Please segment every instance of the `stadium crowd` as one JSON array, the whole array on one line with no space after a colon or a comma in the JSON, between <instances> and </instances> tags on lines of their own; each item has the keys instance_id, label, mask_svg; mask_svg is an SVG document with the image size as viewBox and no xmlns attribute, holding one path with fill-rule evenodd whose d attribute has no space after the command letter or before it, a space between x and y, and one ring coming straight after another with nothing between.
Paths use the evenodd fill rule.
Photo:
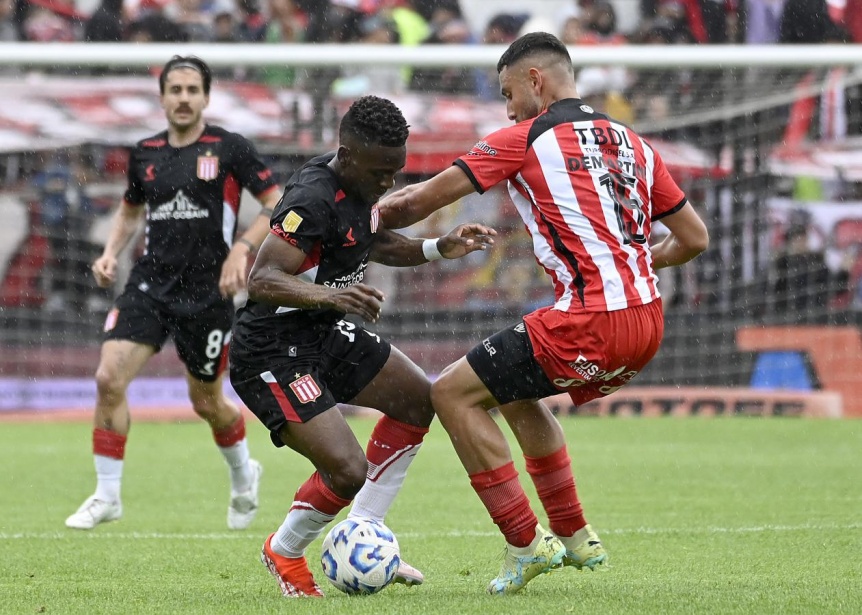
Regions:
<instances>
[{"instance_id":1,"label":"stadium crowd","mask_svg":"<svg viewBox=\"0 0 862 615\"><path fill-rule=\"evenodd\" d=\"M556 26L563 41L572 45L643 43L669 44L712 43L819 43L831 40L862 42L862 0L639 0L640 21L629 33L617 29L617 4L610 0L576 0L553 16L538 3L524 3L522 12L497 14L485 24L470 23L458 0L103 0L94 11L83 11L74 0L1 0L0 5L0 41L175 42L279 42L338 43L371 42L399 44L504 44L512 41L524 28L539 29Z\"/></svg>"}]
</instances>

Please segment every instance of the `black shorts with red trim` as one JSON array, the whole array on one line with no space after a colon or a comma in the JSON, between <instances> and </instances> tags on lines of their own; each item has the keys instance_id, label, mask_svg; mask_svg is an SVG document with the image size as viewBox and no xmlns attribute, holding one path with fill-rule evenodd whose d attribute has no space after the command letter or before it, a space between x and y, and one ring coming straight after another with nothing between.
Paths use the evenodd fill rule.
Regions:
<instances>
[{"instance_id":1,"label":"black shorts with red trim","mask_svg":"<svg viewBox=\"0 0 862 615\"><path fill-rule=\"evenodd\" d=\"M193 377L204 382L214 382L225 369L234 309L232 302L227 300L215 303L192 315L176 314L168 306L130 285L117 299L105 322L104 340L125 340L154 347L158 353L169 337L173 339L179 357Z\"/></svg>"},{"instance_id":2,"label":"black shorts with red trim","mask_svg":"<svg viewBox=\"0 0 862 615\"><path fill-rule=\"evenodd\" d=\"M349 403L375 378L390 357L391 347L388 341L351 322L342 320L317 338L300 343L284 340L296 354L295 358L277 365L268 365L264 356L252 364L231 353L230 360L230 378L232 386L244 403L270 431L271 439L276 446L285 446L277 434L287 422L306 422L340 403Z\"/></svg>"},{"instance_id":3,"label":"black shorts with red trim","mask_svg":"<svg viewBox=\"0 0 862 615\"><path fill-rule=\"evenodd\" d=\"M498 332L486 339L467 353L466 358L471 367L497 401L502 405L516 400L531 399L540 399L560 392L552 383L535 359L531 342L523 321Z\"/></svg>"}]
</instances>

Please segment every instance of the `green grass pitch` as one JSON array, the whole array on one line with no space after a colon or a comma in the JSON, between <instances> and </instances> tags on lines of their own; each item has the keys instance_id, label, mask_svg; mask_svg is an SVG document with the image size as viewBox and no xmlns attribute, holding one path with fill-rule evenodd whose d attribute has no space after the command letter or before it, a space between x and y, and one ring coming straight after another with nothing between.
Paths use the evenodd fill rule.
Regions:
<instances>
[{"instance_id":1,"label":"green grass pitch","mask_svg":"<svg viewBox=\"0 0 862 615\"><path fill-rule=\"evenodd\" d=\"M248 422L252 454L264 464L260 514L248 532L230 532L225 528L228 474L204 424L134 424L129 442L123 492L125 518L87 533L65 529L63 521L94 488L88 424L1 424L0 435L0 613L280 613L373 615L442 613L545 614L570 613L745 614L862 613L862 421L823 421L784 419L581 419L564 419L580 493L588 517L610 551L611 565L605 572L558 571L535 579L521 596L494 597L483 594L485 586L498 570L504 544L473 491L440 425L436 422L387 521L399 537L404 558L425 572L426 584L415 589L395 586L371 597L349 598L330 586L320 572L318 539L308 556L327 597L319 601L283 599L257 557L263 539L281 523L297 486L311 473L311 464L290 451L274 449L260 424ZM362 419L351 422L363 443L374 422Z\"/></svg>"}]
</instances>

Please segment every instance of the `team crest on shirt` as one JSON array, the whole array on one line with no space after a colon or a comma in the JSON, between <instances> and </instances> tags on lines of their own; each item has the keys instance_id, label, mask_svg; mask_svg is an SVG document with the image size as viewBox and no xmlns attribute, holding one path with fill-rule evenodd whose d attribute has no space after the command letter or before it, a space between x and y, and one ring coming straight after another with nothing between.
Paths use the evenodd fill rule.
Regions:
<instances>
[{"instance_id":1,"label":"team crest on shirt","mask_svg":"<svg viewBox=\"0 0 862 615\"><path fill-rule=\"evenodd\" d=\"M104 324L103 331L106 332L111 331L116 326L119 314L119 308L114 308L110 310L107 316Z\"/></svg>"},{"instance_id":2,"label":"team crest on shirt","mask_svg":"<svg viewBox=\"0 0 862 615\"><path fill-rule=\"evenodd\" d=\"M283 229L286 233L292 233L296 232L300 225L303 221L303 218L293 211L290 211L287 215L282 222L281 225Z\"/></svg>"},{"instance_id":3,"label":"team crest on shirt","mask_svg":"<svg viewBox=\"0 0 862 615\"><path fill-rule=\"evenodd\" d=\"M289 385L291 389L301 403L308 403L314 401L323 393L311 375L299 376L297 373L298 378Z\"/></svg>"},{"instance_id":4,"label":"team crest on shirt","mask_svg":"<svg viewBox=\"0 0 862 615\"><path fill-rule=\"evenodd\" d=\"M199 156L197 159L197 177L202 180L207 181L213 180L218 177L219 169L219 160L218 156L212 156L209 152L204 156Z\"/></svg>"},{"instance_id":5,"label":"team crest on shirt","mask_svg":"<svg viewBox=\"0 0 862 615\"><path fill-rule=\"evenodd\" d=\"M370 223L370 229L372 233L376 233L378 227L379 221L379 209L377 205L374 205L371 210Z\"/></svg>"}]
</instances>

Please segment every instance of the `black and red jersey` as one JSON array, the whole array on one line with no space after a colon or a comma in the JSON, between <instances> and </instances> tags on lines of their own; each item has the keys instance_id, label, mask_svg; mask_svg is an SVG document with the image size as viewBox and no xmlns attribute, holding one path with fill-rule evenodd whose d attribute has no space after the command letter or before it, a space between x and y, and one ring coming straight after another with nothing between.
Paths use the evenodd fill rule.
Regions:
<instances>
[{"instance_id":1,"label":"black and red jersey","mask_svg":"<svg viewBox=\"0 0 862 615\"><path fill-rule=\"evenodd\" d=\"M555 309L566 312L590 312L611 311L648 303L659 297L649 244L652 222L679 210L688 201L670 175L659 153L633 130L596 111L579 99L564 99L553 104L540 116L494 132L454 163L466 172L479 192L508 179L510 195L532 238L535 257L553 280L556 293Z\"/></svg>"},{"instance_id":2,"label":"black and red jersey","mask_svg":"<svg viewBox=\"0 0 862 615\"><path fill-rule=\"evenodd\" d=\"M132 206L146 206L145 252L135 264L128 283L153 298L166 303L177 313L191 314L219 300L218 282L222 265L233 243L242 189L248 189L256 198L277 187L272 174L248 139L215 126L208 125L195 143L179 148L169 145L167 131L138 142L129 155L128 186L123 199Z\"/></svg>"},{"instance_id":3,"label":"black and red jersey","mask_svg":"<svg viewBox=\"0 0 862 615\"><path fill-rule=\"evenodd\" d=\"M344 192L334 172L328 165L335 153L328 153L310 160L293 175L286 185L284 194L271 219L271 233L303 251L307 256L295 275L305 281L335 288L344 288L363 281L377 230L379 216L376 204L369 204ZM294 344L315 340L323 331L327 331L345 314L332 310L307 310L286 306L277 306L249 301L239 314L234 329L232 342L233 352L253 362L263 358L268 361L291 357L289 340Z\"/></svg>"}]
</instances>

